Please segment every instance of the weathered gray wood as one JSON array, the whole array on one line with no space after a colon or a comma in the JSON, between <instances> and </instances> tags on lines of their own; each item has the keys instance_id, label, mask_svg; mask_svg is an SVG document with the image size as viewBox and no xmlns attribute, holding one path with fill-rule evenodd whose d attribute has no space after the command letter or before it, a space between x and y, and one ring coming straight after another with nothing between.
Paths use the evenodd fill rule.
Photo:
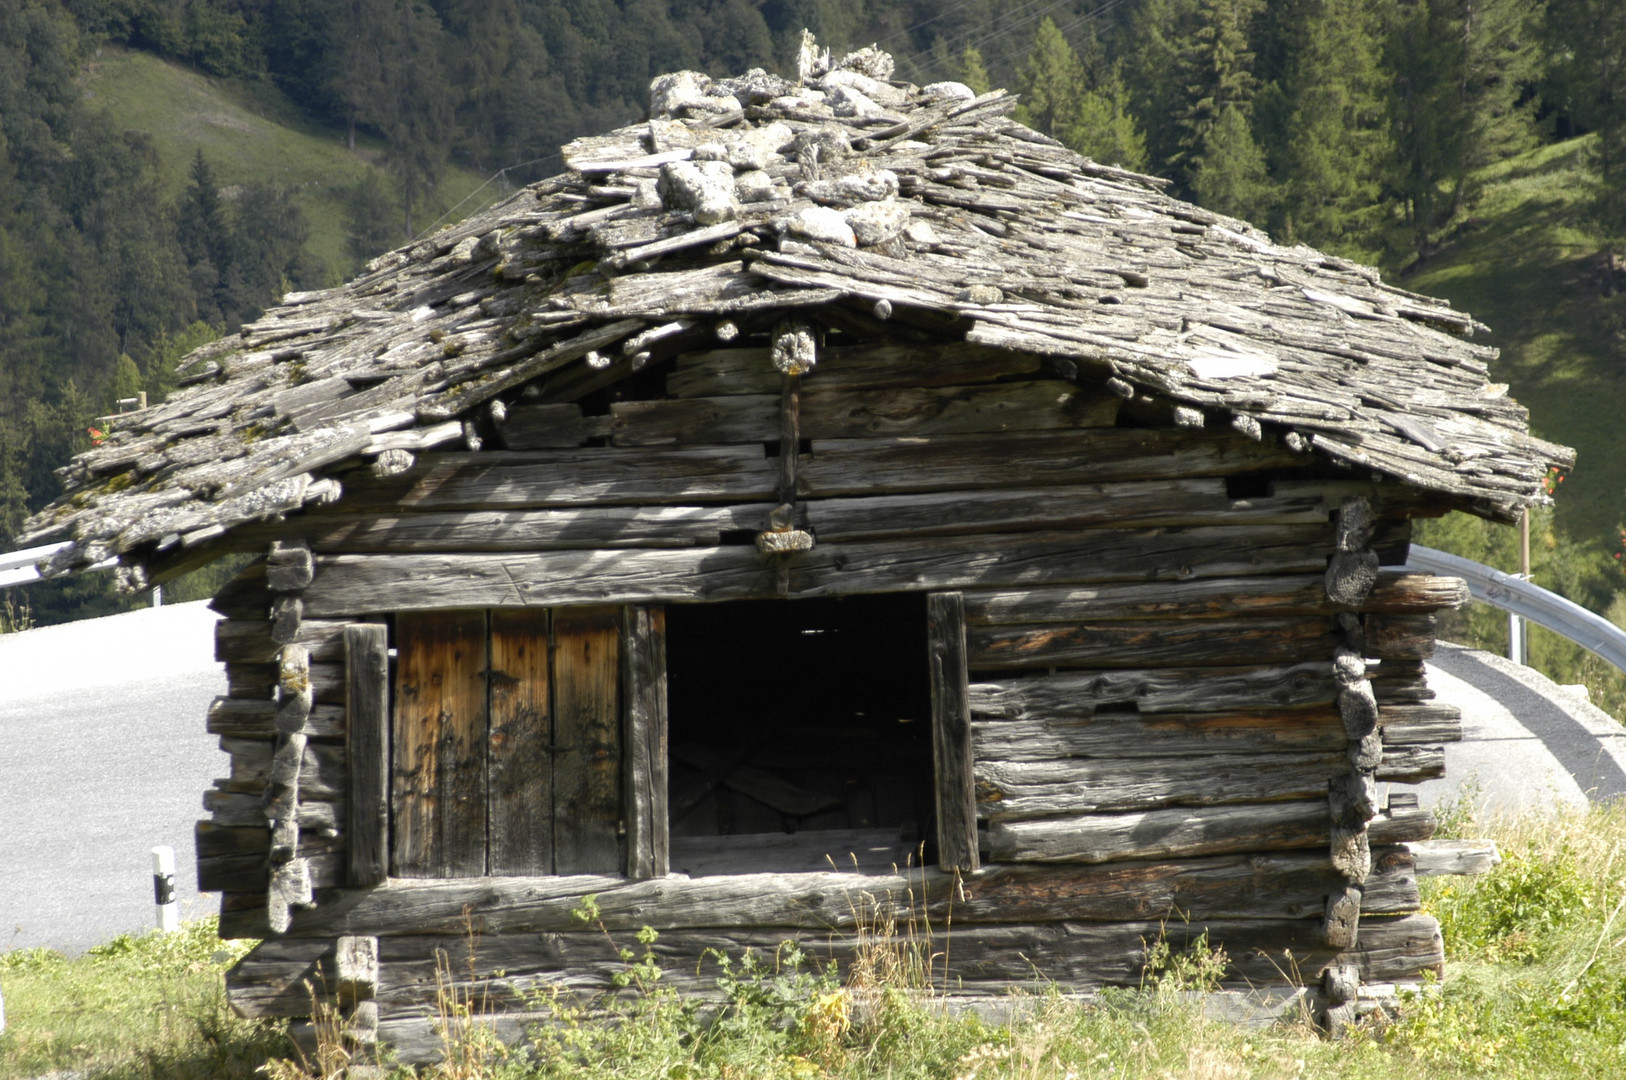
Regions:
<instances>
[{"instance_id":1,"label":"weathered gray wood","mask_svg":"<svg viewBox=\"0 0 1626 1080\"><path fill-rule=\"evenodd\" d=\"M487 735L486 689L481 673L487 668L486 617L482 610L420 615L404 612L396 614L397 663L392 760L391 876L407 877L477 876L486 873Z\"/></svg>"},{"instance_id":2,"label":"weathered gray wood","mask_svg":"<svg viewBox=\"0 0 1626 1080\"><path fill-rule=\"evenodd\" d=\"M237 737L270 739L276 732L275 723L278 707L274 701L262 698L218 697L211 703L205 729L211 734ZM330 739L344 736L346 731L346 708L340 705L316 704L306 722L306 734L313 739Z\"/></svg>"},{"instance_id":3,"label":"weathered gray wood","mask_svg":"<svg viewBox=\"0 0 1626 1080\"><path fill-rule=\"evenodd\" d=\"M260 794L228 791L216 788L204 791L203 808L211 813L211 820L217 825L229 827L256 827L264 829L266 823ZM300 803L297 808L297 819L301 829L338 831L346 825L348 819L345 805L342 801L330 801L311 799Z\"/></svg>"},{"instance_id":4,"label":"weathered gray wood","mask_svg":"<svg viewBox=\"0 0 1626 1080\"><path fill-rule=\"evenodd\" d=\"M269 886L273 869L267 853L199 857L197 861L197 887L201 892L228 891L265 891ZM302 840L298 861L304 864L305 881L311 889L325 889L344 885L346 877L345 853L327 850L331 845L316 841L309 844ZM266 930L274 929L268 922Z\"/></svg>"},{"instance_id":5,"label":"weathered gray wood","mask_svg":"<svg viewBox=\"0 0 1626 1080\"><path fill-rule=\"evenodd\" d=\"M1384 746L1433 745L1461 740L1463 736L1461 710L1453 705L1419 703L1386 705L1378 711Z\"/></svg>"},{"instance_id":6,"label":"weathered gray wood","mask_svg":"<svg viewBox=\"0 0 1626 1080\"><path fill-rule=\"evenodd\" d=\"M1324 939L1329 946L1340 949L1347 949L1355 945L1362 909L1363 892L1360 887L1346 884L1342 889L1334 891L1327 901L1323 931Z\"/></svg>"},{"instance_id":7,"label":"weathered gray wood","mask_svg":"<svg viewBox=\"0 0 1626 1080\"><path fill-rule=\"evenodd\" d=\"M309 547L300 539L291 539L274 543L267 558L266 567L266 586L274 592L296 592L308 587L313 579L314 565Z\"/></svg>"},{"instance_id":8,"label":"weathered gray wood","mask_svg":"<svg viewBox=\"0 0 1626 1080\"><path fill-rule=\"evenodd\" d=\"M1179 430L1104 428L1030 435L1020 434L908 439L861 439L816 441L802 471L802 494L811 497L845 494L875 494L1047 484L1217 476L1259 469L1290 468L1302 462L1292 453L1233 435Z\"/></svg>"},{"instance_id":9,"label":"weathered gray wood","mask_svg":"<svg viewBox=\"0 0 1626 1080\"><path fill-rule=\"evenodd\" d=\"M979 760L1008 762L1039 761L1085 756L1107 759L1150 757L1157 759L1227 753L1340 754L1348 742L1338 716L1324 705L1303 708L1202 713L1104 713L1016 720L986 719L973 722L974 756Z\"/></svg>"},{"instance_id":10,"label":"weathered gray wood","mask_svg":"<svg viewBox=\"0 0 1626 1080\"><path fill-rule=\"evenodd\" d=\"M1347 768L1342 751L1306 754L1216 754L1200 757L1098 759L1070 758L1048 761L1001 762L978 757L975 768L978 817L987 822L1072 814L1147 809L1170 806L1203 806L1311 798L1326 791L1329 779Z\"/></svg>"},{"instance_id":11,"label":"weathered gray wood","mask_svg":"<svg viewBox=\"0 0 1626 1080\"><path fill-rule=\"evenodd\" d=\"M351 1007L360 1002L374 1000L378 988L379 970L378 941L376 937L349 935L339 938L335 945L335 996L342 1007Z\"/></svg>"},{"instance_id":12,"label":"weathered gray wood","mask_svg":"<svg viewBox=\"0 0 1626 1080\"><path fill-rule=\"evenodd\" d=\"M1502 859L1496 841L1478 838L1478 840L1431 840L1415 841L1402 846L1414 858L1417 876L1462 875L1477 875L1487 873L1501 863Z\"/></svg>"},{"instance_id":13,"label":"weathered gray wood","mask_svg":"<svg viewBox=\"0 0 1626 1080\"><path fill-rule=\"evenodd\" d=\"M801 400L802 437L816 439L855 439L904 436L942 436L1000 432L1112 427L1120 399L1108 394L1086 392L1073 384L1057 381L1032 381L977 387L918 387L863 391L806 389ZM777 403L772 395L743 395L711 398L684 398L616 403L612 408L612 442L619 446L644 446L768 442L777 437Z\"/></svg>"},{"instance_id":14,"label":"weathered gray wood","mask_svg":"<svg viewBox=\"0 0 1626 1080\"><path fill-rule=\"evenodd\" d=\"M299 744L298 793L309 799L330 799L344 796L348 787L346 758L343 748L335 745L307 742L302 735ZM228 737L220 738L220 748L229 755L231 775L222 790L258 795L266 790L275 768L277 744L269 740Z\"/></svg>"},{"instance_id":15,"label":"weathered gray wood","mask_svg":"<svg viewBox=\"0 0 1626 1080\"><path fill-rule=\"evenodd\" d=\"M1412 802L1408 805L1400 805L1400 795L1391 793L1389 806L1367 825L1370 844L1374 846L1398 844L1426 840L1432 837L1438 824L1432 811L1418 807L1415 803L1415 795L1411 796Z\"/></svg>"},{"instance_id":16,"label":"weathered gray wood","mask_svg":"<svg viewBox=\"0 0 1626 1080\"><path fill-rule=\"evenodd\" d=\"M626 825L626 875L632 879L660 878L670 871L670 829L668 791L669 728L668 723L665 612L661 607L629 606L623 610L621 632L623 727L624 818Z\"/></svg>"},{"instance_id":17,"label":"weathered gray wood","mask_svg":"<svg viewBox=\"0 0 1626 1080\"><path fill-rule=\"evenodd\" d=\"M554 739L553 802L554 872L559 874L614 873L624 869L618 827L622 819L621 794L620 610L611 606L555 610L553 618Z\"/></svg>"},{"instance_id":18,"label":"weathered gray wood","mask_svg":"<svg viewBox=\"0 0 1626 1080\"><path fill-rule=\"evenodd\" d=\"M488 856L486 874L552 874L554 865L553 840L554 796L549 617L546 609L498 610L489 612L489 662L485 674L489 707L485 762L489 773L486 814Z\"/></svg>"},{"instance_id":19,"label":"weathered gray wood","mask_svg":"<svg viewBox=\"0 0 1626 1080\"><path fill-rule=\"evenodd\" d=\"M932 719L932 742L935 771L934 790L938 829L938 865L945 870L977 871L979 864L976 798L968 692L968 669L963 600L959 593L934 593L927 596L927 629Z\"/></svg>"},{"instance_id":20,"label":"weathered gray wood","mask_svg":"<svg viewBox=\"0 0 1626 1080\"><path fill-rule=\"evenodd\" d=\"M1383 782L1406 783L1416 783L1445 776L1446 765L1443 747L1403 745L1385 748L1380 762L1375 771L1376 779Z\"/></svg>"},{"instance_id":21,"label":"weathered gray wood","mask_svg":"<svg viewBox=\"0 0 1626 1080\"><path fill-rule=\"evenodd\" d=\"M365 517L313 518L310 522L313 547L319 552L520 551L638 547L688 547L717 545L724 531L758 528L775 504L766 502L715 507L683 506L595 507L551 510L477 510L370 515Z\"/></svg>"},{"instance_id":22,"label":"weathered gray wood","mask_svg":"<svg viewBox=\"0 0 1626 1080\"><path fill-rule=\"evenodd\" d=\"M781 592L775 568L744 546L674 550L629 550L610 560L595 552L555 551L526 556L483 553L460 555L322 555L320 577L306 596L307 611L320 618L393 609L675 602L849 594L1118 579L1182 580L1195 577L1304 572L1325 562L1323 526L1284 526L1265 531L1232 525L1177 531L1100 529L1061 533L997 534L974 540L906 540L821 545L785 559L789 592ZM405 579L415 583L409 595L397 587Z\"/></svg>"},{"instance_id":23,"label":"weathered gray wood","mask_svg":"<svg viewBox=\"0 0 1626 1080\"><path fill-rule=\"evenodd\" d=\"M569 448L583 445L592 434L592 424L584 419L581 406L574 403L558 403L544 404L520 403L507 408L505 417L498 426L504 446L509 450L520 451Z\"/></svg>"},{"instance_id":24,"label":"weathered gray wood","mask_svg":"<svg viewBox=\"0 0 1626 1080\"><path fill-rule=\"evenodd\" d=\"M1342 637L1327 617L1226 619L1134 620L1056 624L981 626L970 628L967 634L968 661L973 669L993 671L1030 668L1085 667L1227 666L1245 664L1302 662L1328 655Z\"/></svg>"},{"instance_id":25,"label":"weathered gray wood","mask_svg":"<svg viewBox=\"0 0 1626 1080\"><path fill-rule=\"evenodd\" d=\"M1068 920L1119 921L1173 917L1230 918L1270 913L1287 918L1319 918L1328 893L1344 884L1324 852L1238 854L1166 861L1130 861L1101 864L989 865L973 878L933 869L863 875L832 872L685 877L633 881L601 875L432 881L399 879L377 889L336 891L313 910L295 914L291 936L332 937L342 934L462 936L471 923L480 934L543 933L577 930L581 923L572 915L585 895L594 895L603 925L613 933L649 926L659 930L713 927L783 927L807 930L849 930L884 920L930 919L934 924L974 925ZM1387 848L1368 885L1368 912L1410 912L1419 906L1411 856ZM252 937L254 924L233 918L232 932Z\"/></svg>"},{"instance_id":26,"label":"weathered gray wood","mask_svg":"<svg viewBox=\"0 0 1626 1080\"><path fill-rule=\"evenodd\" d=\"M777 468L757 445L734 447L670 449L589 448L566 451L524 453L500 452L438 454L408 475L404 496L399 479L373 483L353 478L347 488L346 507L360 509L400 507L429 510L483 510L595 504L667 504L700 501L767 501L773 496Z\"/></svg>"},{"instance_id":27,"label":"weathered gray wood","mask_svg":"<svg viewBox=\"0 0 1626 1080\"><path fill-rule=\"evenodd\" d=\"M278 665L274 663L227 663L228 696L247 699L268 699L275 693L279 679ZM346 685L342 663L312 663L309 668L309 683L315 704L344 704Z\"/></svg>"},{"instance_id":28,"label":"weathered gray wood","mask_svg":"<svg viewBox=\"0 0 1626 1080\"><path fill-rule=\"evenodd\" d=\"M1366 656L1382 659L1425 659L1433 655L1437 629L1436 620L1431 614L1374 614L1367 615L1363 622Z\"/></svg>"},{"instance_id":29,"label":"weathered gray wood","mask_svg":"<svg viewBox=\"0 0 1626 1080\"><path fill-rule=\"evenodd\" d=\"M1331 703L1336 690L1327 662L1258 667L1080 671L971 684L969 691L973 717L996 719L1029 719L1089 715L1098 709L1133 703L1140 713L1170 713L1203 711L1219 704L1237 709L1284 708Z\"/></svg>"},{"instance_id":30,"label":"weathered gray wood","mask_svg":"<svg viewBox=\"0 0 1626 1080\"><path fill-rule=\"evenodd\" d=\"M796 500L800 445L802 438L803 410L802 373L784 375L777 412L775 414L779 456L779 472L776 497L778 505L793 505ZM726 441L720 438L713 440L708 438L704 441Z\"/></svg>"},{"instance_id":31,"label":"weathered gray wood","mask_svg":"<svg viewBox=\"0 0 1626 1080\"><path fill-rule=\"evenodd\" d=\"M346 625L342 634L348 682L346 732L348 825L347 834L348 883L354 887L382 883L388 871L389 764L389 668L387 627L381 624Z\"/></svg>"},{"instance_id":32,"label":"weathered gray wood","mask_svg":"<svg viewBox=\"0 0 1626 1080\"><path fill-rule=\"evenodd\" d=\"M820 499L808 505L806 514L824 543L901 536L945 536L978 532L1111 526L1130 527L1247 524L1263 525L1320 523L1326 521L1327 507L1319 497L1303 496L1290 499L1231 499L1220 479L1200 478L1129 482ZM1317 599L1331 612L1318 582Z\"/></svg>"},{"instance_id":33,"label":"weathered gray wood","mask_svg":"<svg viewBox=\"0 0 1626 1080\"><path fill-rule=\"evenodd\" d=\"M1121 859L1171 858L1245 851L1287 850L1326 846L1331 819L1325 799L1213 807L1158 809L1135 813L1091 814L1041 820L992 823L988 833L988 852L993 861L1100 863Z\"/></svg>"},{"instance_id":34,"label":"weathered gray wood","mask_svg":"<svg viewBox=\"0 0 1626 1080\"><path fill-rule=\"evenodd\" d=\"M886 342L877 344L822 348L817 366L805 376L810 386L825 390L879 389L983 383L1006 377L1033 376L1040 372L1044 362L1037 356L955 342L920 344ZM673 397L704 397L739 394L771 394L779 388L780 374L772 365L768 346L689 353L678 357L675 371L667 377L666 392Z\"/></svg>"},{"instance_id":35,"label":"weathered gray wood","mask_svg":"<svg viewBox=\"0 0 1626 1080\"><path fill-rule=\"evenodd\" d=\"M1321 575L1262 577L1086 587L1040 587L1014 592L966 592L967 619L970 624L998 624L1144 618L1228 617L1241 612L1256 616L1332 615L1343 608L1327 600ZM1359 610L1369 612L1422 613L1461 605L1466 596L1466 586L1458 579L1386 570ZM1141 485L1099 485L1105 501L1118 502L1121 493ZM1182 488L1211 483L1223 494L1221 481L1176 481ZM1148 502L1161 502L1157 485L1146 485ZM816 505L813 514L838 503L834 500ZM821 537L829 530L821 518L819 525Z\"/></svg>"},{"instance_id":36,"label":"weathered gray wood","mask_svg":"<svg viewBox=\"0 0 1626 1080\"><path fill-rule=\"evenodd\" d=\"M287 643L273 640L271 624L264 620L221 619L215 626L215 659L221 662L244 663L275 663L279 659L282 645L297 644L307 648L312 661L327 662L342 660L344 653L343 635L346 623L338 621L302 620L294 638Z\"/></svg>"}]
</instances>

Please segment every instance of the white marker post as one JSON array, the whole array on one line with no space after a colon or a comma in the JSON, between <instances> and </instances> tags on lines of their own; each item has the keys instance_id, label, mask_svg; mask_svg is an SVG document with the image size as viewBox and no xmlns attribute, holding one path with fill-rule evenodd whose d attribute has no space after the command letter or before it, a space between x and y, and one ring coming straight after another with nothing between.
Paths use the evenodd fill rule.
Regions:
<instances>
[{"instance_id":1,"label":"white marker post","mask_svg":"<svg viewBox=\"0 0 1626 1080\"><path fill-rule=\"evenodd\" d=\"M179 929L178 908L175 890L175 856L173 848L167 845L152 847L153 879L157 926L160 931L173 932Z\"/></svg>"}]
</instances>

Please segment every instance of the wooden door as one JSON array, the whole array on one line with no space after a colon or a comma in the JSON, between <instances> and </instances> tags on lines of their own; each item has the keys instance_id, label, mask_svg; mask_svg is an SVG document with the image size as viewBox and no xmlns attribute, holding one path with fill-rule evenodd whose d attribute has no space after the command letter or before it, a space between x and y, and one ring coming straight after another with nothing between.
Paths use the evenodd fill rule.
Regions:
<instances>
[{"instance_id":1,"label":"wooden door","mask_svg":"<svg viewBox=\"0 0 1626 1080\"><path fill-rule=\"evenodd\" d=\"M617 607L400 613L396 618L397 669L393 715L391 874L401 877L618 873L623 869L621 657L621 609Z\"/></svg>"}]
</instances>

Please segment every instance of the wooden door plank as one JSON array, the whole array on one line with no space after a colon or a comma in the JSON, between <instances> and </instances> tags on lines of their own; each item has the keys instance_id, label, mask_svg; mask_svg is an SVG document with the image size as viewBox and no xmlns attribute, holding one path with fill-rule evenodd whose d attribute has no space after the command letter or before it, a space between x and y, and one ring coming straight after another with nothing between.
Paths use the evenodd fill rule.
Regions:
<instances>
[{"instance_id":1,"label":"wooden door plank","mask_svg":"<svg viewBox=\"0 0 1626 1080\"><path fill-rule=\"evenodd\" d=\"M935 790L938 825L939 865L946 870L977 871L979 865L963 597L958 593L934 593L927 596L927 622L932 712L932 740L935 769Z\"/></svg>"},{"instance_id":2,"label":"wooden door plank","mask_svg":"<svg viewBox=\"0 0 1626 1080\"><path fill-rule=\"evenodd\" d=\"M348 686L346 731L348 772L348 806L347 843L348 883L354 887L383 883L388 869L389 751L388 728L389 718L388 632L383 624L357 624L344 627L343 638Z\"/></svg>"},{"instance_id":3,"label":"wooden door plank","mask_svg":"<svg viewBox=\"0 0 1626 1080\"><path fill-rule=\"evenodd\" d=\"M618 873L622 868L620 833L622 784L619 694L620 609L614 605L557 609L553 623L554 729L554 777L553 824L555 874Z\"/></svg>"},{"instance_id":4,"label":"wooden door plank","mask_svg":"<svg viewBox=\"0 0 1626 1080\"><path fill-rule=\"evenodd\" d=\"M548 611L544 609L494 609L490 614L490 723L488 736L489 790L489 873L496 875L545 875L553 872L551 727Z\"/></svg>"},{"instance_id":5,"label":"wooden door plank","mask_svg":"<svg viewBox=\"0 0 1626 1080\"><path fill-rule=\"evenodd\" d=\"M665 615L664 607L630 606L624 609L622 632L625 766L624 810L627 833L627 877L637 879L660 877L669 872L668 748L669 744Z\"/></svg>"},{"instance_id":6,"label":"wooden door plank","mask_svg":"<svg viewBox=\"0 0 1626 1080\"><path fill-rule=\"evenodd\" d=\"M487 701L482 671L486 666L486 612L456 610L397 614L396 631L398 653L394 728L392 874L403 877L446 877L479 876L486 872L486 763Z\"/></svg>"}]
</instances>

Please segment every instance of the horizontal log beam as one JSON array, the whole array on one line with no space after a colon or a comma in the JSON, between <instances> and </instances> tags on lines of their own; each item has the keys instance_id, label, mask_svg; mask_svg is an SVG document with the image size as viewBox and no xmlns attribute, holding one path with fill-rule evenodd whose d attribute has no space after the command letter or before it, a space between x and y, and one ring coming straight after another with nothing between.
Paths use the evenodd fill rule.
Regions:
<instances>
[{"instance_id":1,"label":"horizontal log beam","mask_svg":"<svg viewBox=\"0 0 1626 1080\"><path fill-rule=\"evenodd\" d=\"M1087 620L1256 616L1333 615L1344 609L1326 598L1324 573L1297 577L1255 577L1149 584L1043 587L1011 592L966 592L967 623L978 624L1062 623ZM1469 596L1462 580L1408 572L1382 571L1372 592L1357 610L1367 612L1423 614L1464 604Z\"/></svg>"},{"instance_id":2,"label":"horizontal log beam","mask_svg":"<svg viewBox=\"0 0 1626 1080\"><path fill-rule=\"evenodd\" d=\"M519 554L321 555L318 577L303 599L311 617L332 617L388 610L613 603L718 601L736 599L834 595L1123 579L1184 580L1196 577L1305 572L1324 564L1331 529L1318 526L1282 526L1267 531L1237 525L1179 530L1092 530L1076 532L986 535L973 540L907 540L821 545L801 554L768 557L745 545L673 550L629 550L610 557L597 552L562 551ZM409 594L400 589L402 581L414 582Z\"/></svg>"},{"instance_id":3,"label":"horizontal log beam","mask_svg":"<svg viewBox=\"0 0 1626 1080\"><path fill-rule=\"evenodd\" d=\"M1003 822L1077 814L1148 810L1161 807L1204 807L1324 797L1332 777L1349 771L1345 753L1334 751L1309 754L1216 754L1199 757L1144 757L1113 759L1067 758L1049 761L1006 762L977 759L974 769L978 819L985 821Z\"/></svg>"},{"instance_id":4,"label":"horizontal log beam","mask_svg":"<svg viewBox=\"0 0 1626 1080\"><path fill-rule=\"evenodd\" d=\"M1326 847L1332 823L1326 797L1313 800L1189 808L1170 808L1131 813L1085 814L1028 821L993 822L988 831L989 856L993 861L1102 863L1126 859L1175 858L1236 852Z\"/></svg>"},{"instance_id":5,"label":"horizontal log beam","mask_svg":"<svg viewBox=\"0 0 1626 1080\"><path fill-rule=\"evenodd\" d=\"M800 429L804 438L829 439L963 435L1015 430L1028 431L1112 427L1121 399L1104 392L1087 391L1069 382L1038 380L984 386L908 387L883 390L820 390L807 385L800 396ZM707 445L769 442L778 438L779 397L777 393L700 398L675 398L612 403L611 442L617 446Z\"/></svg>"},{"instance_id":6,"label":"horizontal log beam","mask_svg":"<svg viewBox=\"0 0 1626 1080\"><path fill-rule=\"evenodd\" d=\"M1174 861L1143 861L1098 865L996 865L960 878L933 870L888 875L816 874L752 874L689 879L678 875L633 883L619 877L485 878L462 881L395 881L369 889L340 889L321 896L317 908L297 911L287 935L297 937L432 935L462 936L472 926L478 934L567 932L581 927L573 913L590 893L606 930L623 933L647 925L661 931L713 927L789 927L804 930L851 930L886 920L926 919L955 926L1072 920L1095 921L1146 920L1191 915L1202 918L1243 917L1267 913L1289 918L1313 918L1324 908L1326 895L1343 884L1325 852L1235 855ZM1367 910L1412 911L1419 904L1410 857L1400 853L1384 863L1376 856Z\"/></svg>"},{"instance_id":7,"label":"horizontal log beam","mask_svg":"<svg viewBox=\"0 0 1626 1080\"><path fill-rule=\"evenodd\" d=\"M1337 692L1330 661L1278 666L1071 671L1052 675L1015 677L998 682L973 683L969 690L974 718L1022 720L1088 715L1115 707L1133 706L1139 713L1176 713L1208 711L1218 704L1240 710L1283 708L1331 704Z\"/></svg>"},{"instance_id":8,"label":"horizontal log beam","mask_svg":"<svg viewBox=\"0 0 1626 1080\"><path fill-rule=\"evenodd\" d=\"M1438 924L1428 915L1364 919L1359 946L1340 955L1323 944L1320 919L1249 919L979 926L898 940L824 932L800 941L812 965L846 971L862 949L894 948L919 957L933 984L965 993L1055 985L1068 990L1142 985L1149 944L1164 939L1178 953L1202 936L1228 956L1227 983L1246 985L1314 984L1332 962L1352 964L1365 982L1413 979L1444 962ZM599 931L487 935L473 942L436 935L380 938L377 998L385 1020L431 1015L441 994L450 989L491 1013L525 1011L529 993L555 984L570 994L611 991L627 966ZM227 999L240 1014L251 1017L308 1016L312 999L305 984L333 986L333 944L325 939L275 939L264 941L227 973ZM676 990L709 990L720 971L718 956L737 958L748 950L772 957L783 940L798 937L793 927L755 930L677 930L664 933L648 948Z\"/></svg>"},{"instance_id":9,"label":"horizontal log beam","mask_svg":"<svg viewBox=\"0 0 1626 1080\"><path fill-rule=\"evenodd\" d=\"M876 345L821 347L817 366L803 376L808 386L826 390L846 390L958 385L992 382L997 379L1038 375L1045 362L1036 356L956 342L921 344L889 342ZM676 370L666 378L666 393L678 398L741 394L777 394L783 375L772 365L769 346L691 352L677 357Z\"/></svg>"}]
</instances>

